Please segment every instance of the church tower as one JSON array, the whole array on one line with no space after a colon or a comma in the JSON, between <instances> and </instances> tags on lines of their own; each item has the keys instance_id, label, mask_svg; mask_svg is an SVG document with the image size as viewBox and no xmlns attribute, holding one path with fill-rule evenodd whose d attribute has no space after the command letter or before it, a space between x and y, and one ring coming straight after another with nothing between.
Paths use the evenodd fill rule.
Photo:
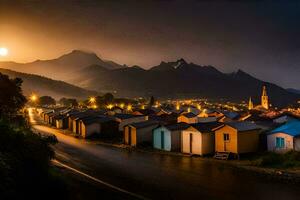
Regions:
<instances>
[{"instance_id":1,"label":"church tower","mask_svg":"<svg viewBox=\"0 0 300 200\"><path fill-rule=\"evenodd\" d=\"M249 99L248 110L252 110L254 107L251 97Z\"/></svg>"},{"instance_id":2,"label":"church tower","mask_svg":"<svg viewBox=\"0 0 300 200\"><path fill-rule=\"evenodd\" d=\"M269 108L269 102L266 89L266 86L263 86L263 89L261 99L261 106L266 109L268 110Z\"/></svg>"}]
</instances>

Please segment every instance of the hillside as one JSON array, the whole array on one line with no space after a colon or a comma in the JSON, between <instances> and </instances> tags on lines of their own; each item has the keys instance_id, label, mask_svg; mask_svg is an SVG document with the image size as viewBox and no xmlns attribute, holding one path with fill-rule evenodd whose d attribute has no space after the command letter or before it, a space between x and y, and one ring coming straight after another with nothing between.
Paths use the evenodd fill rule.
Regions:
<instances>
[{"instance_id":1,"label":"hillside","mask_svg":"<svg viewBox=\"0 0 300 200\"><path fill-rule=\"evenodd\" d=\"M28 74L0 68L0 73L6 74L7 75L12 78L13 78L17 77L22 79L23 80L23 84L22 88L25 95L29 95L33 93L35 93L39 95L39 96L48 95L58 99L62 97L76 98L78 99L82 98L86 98L89 96L94 95L97 93L95 92L83 89L79 87L72 85L62 81L53 80L48 78L36 75Z\"/></svg>"},{"instance_id":2,"label":"hillside","mask_svg":"<svg viewBox=\"0 0 300 200\"><path fill-rule=\"evenodd\" d=\"M123 68L124 66L118 64L112 61L108 61L100 59L95 53L86 52L79 50L74 50L71 52L54 59L48 60L37 60L33 62L27 63L4 62L0 62L0 67L3 68L25 73L40 75L48 77L53 79L60 80L68 80L70 77L70 73L81 69L87 66L92 65L98 65L103 67L107 69L114 69Z\"/></svg>"},{"instance_id":3,"label":"hillside","mask_svg":"<svg viewBox=\"0 0 300 200\"><path fill-rule=\"evenodd\" d=\"M147 96L152 95L160 97L170 98L202 97L214 99L225 99L235 101L247 101L250 96L259 104L262 86L266 84L272 105L280 106L296 102L300 97L300 95L292 93L274 84L262 81L240 70L230 74L226 74L219 71L214 67L210 66L202 66L187 62L182 59L181 60L170 62L161 62L161 64L146 71L138 66L112 70L109 70L97 65L89 66L78 72L73 77L75 78L71 82L79 84L83 87L100 91L116 91L121 96Z\"/></svg>"}]
</instances>

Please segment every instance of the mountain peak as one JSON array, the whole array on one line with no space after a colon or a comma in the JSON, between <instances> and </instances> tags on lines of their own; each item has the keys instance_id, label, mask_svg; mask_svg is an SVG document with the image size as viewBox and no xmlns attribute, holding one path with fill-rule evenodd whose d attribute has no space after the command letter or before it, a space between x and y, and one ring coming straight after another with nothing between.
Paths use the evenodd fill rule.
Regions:
<instances>
[{"instance_id":1,"label":"mountain peak","mask_svg":"<svg viewBox=\"0 0 300 200\"><path fill-rule=\"evenodd\" d=\"M74 50L69 53L65 54L59 58L68 57L88 57L101 60L96 54L97 53L87 51L79 50Z\"/></svg>"}]
</instances>

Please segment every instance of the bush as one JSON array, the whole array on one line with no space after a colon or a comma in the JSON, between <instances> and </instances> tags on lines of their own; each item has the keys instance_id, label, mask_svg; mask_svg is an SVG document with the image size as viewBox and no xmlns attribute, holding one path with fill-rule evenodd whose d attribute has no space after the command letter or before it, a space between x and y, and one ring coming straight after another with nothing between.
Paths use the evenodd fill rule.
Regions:
<instances>
[{"instance_id":1,"label":"bush","mask_svg":"<svg viewBox=\"0 0 300 200\"><path fill-rule=\"evenodd\" d=\"M50 142L55 144L55 138L44 138L31 132L29 128L11 126L6 122L0 121L0 199L25 199L29 198L34 199L42 195L46 195L46 199L55 198L55 194L53 190L58 191L60 190L57 186L57 179L53 179L50 173L51 169L50 165L50 161L54 156L54 152L50 146ZM60 193L63 191L62 187Z\"/></svg>"},{"instance_id":2,"label":"bush","mask_svg":"<svg viewBox=\"0 0 300 200\"><path fill-rule=\"evenodd\" d=\"M254 165L266 167L284 168L288 168L300 166L300 152L292 151L290 151L284 154L279 154L272 152L268 152L264 154L259 158L252 163Z\"/></svg>"}]
</instances>

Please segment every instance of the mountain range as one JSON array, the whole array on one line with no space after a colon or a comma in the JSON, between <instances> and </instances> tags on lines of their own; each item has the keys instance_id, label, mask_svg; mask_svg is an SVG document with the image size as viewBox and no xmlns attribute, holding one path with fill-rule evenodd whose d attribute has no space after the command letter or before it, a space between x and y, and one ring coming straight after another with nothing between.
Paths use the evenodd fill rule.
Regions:
<instances>
[{"instance_id":1,"label":"mountain range","mask_svg":"<svg viewBox=\"0 0 300 200\"><path fill-rule=\"evenodd\" d=\"M128 66L118 64L112 61L107 61L100 59L95 53L89 53L77 50L75 50L70 53L52 60L36 61L31 63L21 64L9 62L0 62L0 67L11 69L22 72L41 75L65 81L71 84L90 90L94 90L102 92L113 92L120 96L132 97L143 96L154 96L162 98L187 98L191 97L217 99L221 99L233 101L239 101L243 100L247 101L250 96L254 99L255 103L259 103L262 87L263 85L267 86L268 93L272 104L277 106L281 106L293 103L300 99L300 95L285 89L274 84L262 81L241 70L229 74L221 72L216 68L212 66L203 66L187 62L183 59L170 62L162 62L158 65L146 70L139 66L126 67Z\"/></svg>"}]
</instances>

